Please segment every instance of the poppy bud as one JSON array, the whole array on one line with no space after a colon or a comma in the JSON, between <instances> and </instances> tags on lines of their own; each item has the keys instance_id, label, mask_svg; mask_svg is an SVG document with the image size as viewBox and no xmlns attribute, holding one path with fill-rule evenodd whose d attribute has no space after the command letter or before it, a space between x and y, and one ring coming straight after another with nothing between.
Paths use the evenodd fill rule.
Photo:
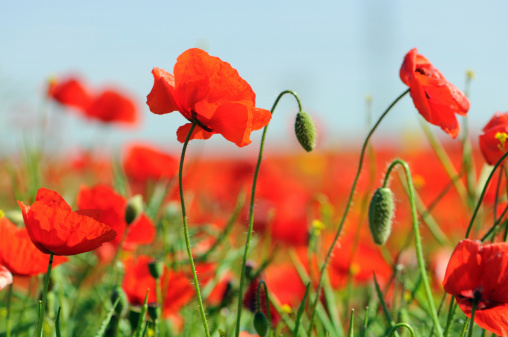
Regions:
<instances>
[{"instance_id":1,"label":"poppy bud","mask_svg":"<svg viewBox=\"0 0 508 337\"><path fill-rule=\"evenodd\" d=\"M128 225L129 225L135 221L142 212L143 210L143 200L142 196L139 194L132 197L128 200L127 206L125 212L125 220L127 224Z\"/></svg>"},{"instance_id":2,"label":"poppy bud","mask_svg":"<svg viewBox=\"0 0 508 337\"><path fill-rule=\"evenodd\" d=\"M155 321L160 317L161 309L158 303L156 302L152 302L148 304L148 310L147 310L150 317L153 321Z\"/></svg>"},{"instance_id":3,"label":"poppy bud","mask_svg":"<svg viewBox=\"0 0 508 337\"><path fill-rule=\"evenodd\" d=\"M118 303L115 308L115 312L118 316L122 316L128 306L128 300L126 295L122 287L118 286L115 286L111 293L110 298L110 299L113 304L119 299Z\"/></svg>"},{"instance_id":4,"label":"poppy bud","mask_svg":"<svg viewBox=\"0 0 508 337\"><path fill-rule=\"evenodd\" d=\"M152 260L152 261L148 263L149 272L154 279L157 279L161 277L163 273L164 269L164 264L162 261L156 260Z\"/></svg>"},{"instance_id":5,"label":"poppy bud","mask_svg":"<svg viewBox=\"0 0 508 337\"><path fill-rule=\"evenodd\" d=\"M307 152L311 152L314 149L316 141L316 131L315 126L312 120L308 114L304 111L299 111L296 116L294 128L295 128L295 133L298 140L301 145Z\"/></svg>"},{"instance_id":6,"label":"poppy bud","mask_svg":"<svg viewBox=\"0 0 508 337\"><path fill-rule=\"evenodd\" d=\"M257 333L258 333L260 337L264 337L267 335L269 328L269 324L270 324L266 316L263 312L259 311L257 311L254 316L254 327Z\"/></svg>"},{"instance_id":7,"label":"poppy bud","mask_svg":"<svg viewBox=\"0 0 508 337\"><path fill-rule=\"evenodd\" d=\"M376 190L370 202L368 216L369 226L374 242L378 245L384 245L390 234L394 208L392 192L388 187L381 187Z\"/></svg>"},{"instance_id":8,"label":"poppy bud","mask_svg":"<svg viewBox=\"0 0 508 337\"><path fill-rule=\"evenodd\" d=\"M141 315L141 311L139 307L135 308L136 307L131 307L128 314L128 320L132 331L136 331L137 327L138 327L139 319Z\"/></svg>"}]
</instances>

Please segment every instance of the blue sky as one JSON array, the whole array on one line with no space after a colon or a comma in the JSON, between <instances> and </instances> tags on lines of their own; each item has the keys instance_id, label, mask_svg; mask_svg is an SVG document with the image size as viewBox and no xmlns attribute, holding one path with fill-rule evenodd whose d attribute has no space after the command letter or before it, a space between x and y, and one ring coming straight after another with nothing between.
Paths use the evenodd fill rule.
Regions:
<instances>
[{"instance_id":1,"label":"blue sky","mask_svg":"<svg viewBox=\"0 0 508 337\"><path fill-rule=\"evenodd\" d=\"M477 134L495 112L508 110L508 86L506 65L508 22L505 18L508 5L501 1L482 3L471 1L340 1L261 1L251 2L229 1L96 1L76 2L58 1L10 1L2 5L0 16L0 131L3 148L16 147L23 133L33 134L35 117L40 110L42 89L48 76L78 73L94 88L114 83L137 97L143 118L140 128L133 130L99 127L53 105L49 105L49 143L73 145L118 147L131 140L142 140L180 151L181 146L176 140L176 129L186 121L177 113L161 116L152 115L144 103L153 83L151 69L158 66L172 72L176 57L186 49L198 46L228 62L248 81L256 93L258 107L269 108L280 91L291 89L299 93L304 107L315 119L320 135L320 148L341 147L344 143L360 142L365 134L365 96L372 95L374 117L379 115L405 88L397 75L405 53L416 46L456 87L463 88L466 70L473 69L477 77L472 84L469 120L473 134ZM416 112L408 96L384 121L376 137L403 141L404 133L420 134ZM296 143L291 130L296 110L295 102L288 98L280 104L269 130L268 142L272 148L294 148ZM243 151L217 135L205 144L207 149L218 149L234 155ZM446 139L447 135L436 127L434 132Z\"/></svg>"}]
</instances>

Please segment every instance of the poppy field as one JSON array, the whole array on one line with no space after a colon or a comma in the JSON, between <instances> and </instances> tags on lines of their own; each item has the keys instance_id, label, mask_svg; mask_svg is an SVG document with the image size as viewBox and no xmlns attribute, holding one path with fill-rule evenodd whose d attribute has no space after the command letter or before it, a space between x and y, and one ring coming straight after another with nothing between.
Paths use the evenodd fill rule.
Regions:
<instances>
[{"instance_id":1,"label":"poppy field","mask_svg":"<svg viewBox=\"0 0 508 337\"><path fill-rule=\"evenodd\" d=\"M124 143L120 154L100 155L96 148L71 154L46 152L40 144L0 158L0 336L135 336L242 336L362 337L373 336L508 336L508 170L507 165L508 113L494 113L479 138L468 135L469 87L475 74L467 71L464 85L451 83L416 47L401 57L400 78L405 90L381 111L369 111L372 120L360 145L322 150L312 114L305 110L305 98L284 87L269 110L257 106L255 92L234 65L197 47L182 52L168 71L155 64L152 72L153 86L146 91L146 107L164 123L176 123L178 114L187 120L175 133L181 146L169 149L145 142ZM130 96L118 88L94 89L78 76L60 75L46 82L43 100L70 115L112 128L137 126L141 112ZM424 143L408 139L397 144L385 143L375 136L379 124L390 123L390 112L402 99L414 102L411 112L419 116ZM274 118L289 119L300 151L288 153L263 152L270 123ZM257 156L227 157L186 151L196 144L221 137L239 147L258 147ZM281 100L291 101L295 108L284 115L277 107Z\"/></svg>"}]
</instances>

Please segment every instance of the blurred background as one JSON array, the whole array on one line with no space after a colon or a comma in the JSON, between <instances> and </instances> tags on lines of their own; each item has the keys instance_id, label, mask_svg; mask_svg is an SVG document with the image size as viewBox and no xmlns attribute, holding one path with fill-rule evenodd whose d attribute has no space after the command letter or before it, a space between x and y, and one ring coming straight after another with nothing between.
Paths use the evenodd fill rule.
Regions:
<instances>
[{"instance_id":1,"label":"blurred background","mask_svg":"<svg viewBox=\"0 0 508 337\"><path fill-rule=\"evenodd\" d=\"M41 113L48 117L47 146L56 148L97 147L115 151L128 141L145 141L179 153L181 146L176 139L176 129L186 121L178 112L161 116L150 113L145 103L153 84L152 67L161 67L171 73L177 57L188 48L199 47L231 64L256 92L258 106L269 110L280 91L291 89L299 94L304 107L316 122L319 134L317 149L336 149L361 142L366 134L366 97L371 97L374 119L407 87L399 80L399 69L405 54L415 46L456 86L463 89L468 69L476 74L471 86L469 121L472 136L476 135L496 111L506 111L508 107L508 88L506 60L508 45L504 43L508 25L505 16L508 4L501 2L482 3L471 1L428 1L420 3L405 1L261 1L251 2L229 1L100 1L72 2L59 0L49 2L29 1L10 1L2 4L0 14L0 128L1 152L14 151L36 131ZM142 119L137 128L127 128L100 125L54 103L44 105L47 82L51 76L64 77L70 74L78 74L93 89L112 85L122 89L136 99ZM402 142L419 136L418 114L409 97L405 97L383 123L375 139ZM292 131L297 104L289 95L279 106L269 131L267 150L300 150ZM245 152L216 134L207 142L195 141L209 153L240 155ZM256 153L261 132L256 132L248 151ZM444 139L451 138L434 125L433 130Z\"/></svg>"}]
</instances>

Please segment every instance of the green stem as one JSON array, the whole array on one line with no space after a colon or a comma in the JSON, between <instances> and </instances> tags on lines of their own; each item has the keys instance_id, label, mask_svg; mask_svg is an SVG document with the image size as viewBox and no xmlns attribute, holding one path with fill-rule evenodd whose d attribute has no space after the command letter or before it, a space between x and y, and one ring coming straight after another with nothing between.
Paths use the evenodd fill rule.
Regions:
<instances>
[{"instance_id":1,"label":"green stem","mask_svg":"<svg viewBox=\"0 0 508 337\"><path fill-rule=\"evenodd\" d=\"M418 265L427 299L428 305L430 309L431 315L438 337L443 337L443 335L433 300L432 294L426 272L420 235L419 231L417 214L414 196L414 189L408 164L402 160L398 159L390 164L384 179L383 187L386 187L390 173L396 165L401 165L405 171L407 183L409 190L409 199L411 206L413 229Z\"/></svg>"},{"instance_id":2,"label":"green stem","mask_svg":"<svg viewBox=\"0 0 508 337\"><path fill-rule=\"evenodd\" d=\"M347 215L352 202L353 197L361 171L363 163L364 154L367 148L368 143L372 135L382 120L395 105L400 100L410 91L407 89L393 101L380 117L368 134L364 142L361 150L359 163L357 171L342 218L333 241L329 249L321 269L316 293L316 297L313 303L311 311L312 312L309 326L307 334L310 336L314 322L316 313L316 309L318 304L323 282L326 267L339 238Z\"/></svg>"},{"instance_id":3,"label":"green stem","mask_svg":"<svg viewBox=\"0 0 508 337\"><path fill-rule=\"evenodd\" d=\"M243 288L245 276L245 270L247 258L249 251L251 238L253 229L254 217L254 204L256 185L263 153L264 146L268 125L264 127L261 141L259 153L254 175L251 193L249 212L249 223L242 265L239 288L238 299L238 304L235 337L238 337L240 332L240 323L242 308L243 292ZM275 101L270 111L272 115L281 98L286 94L291 94L297 101L300 112L302 109L301 103L298 96L295 92L288 90L281 92Z\"/></svg>"},{"instance_id":4,"label":"green stem","mask_svg":"<svg viewBox=\"0 0 508 337\"><path fill-rule=\"evenodd\" d=\"M42 307L40 311L40 315L39 317L37 335L35 336L39 337L42 336L43 330L45 312L46 310L47 294L49 286L50 274L52 267L54 254L51 251L50 253L48 267L46 275L44 288L43 292L42 303Z\"/></svg>"},{"instance_id":5,"label":"green stem","mask_svg":"<svg viewBox=\"0 0 508 337\"><path fill-rule=\"evenodd\" d=\"M448 314L447 319L447 320L444 332L444 337L448 337L448 333L449 333L451 327L451 323L453 319L453 317L455 313L455 309L454 302L455 298L452 294L450 301Z\"/></svg>"},{"instance_id":6,"label":"green stem","mask_svg":"<svg viewBox=\"0 0 508 337\"><path fill-rule=\"evenodd\" d=\"M156 295L157 301L162 311L163 306L162 295L162 290L161 279L160 277L156 279ZM156 337L158 337L160 333L160 335L163 336L165 335L164 326L164 322L160 322L162 318L157 318L154 322L155 325Z\"/></svg>"},{"instance_id":7,"label":"green stem","mask_svg":"<svg viewBox=\"0 0 508 337\"><path fill-rule=\"evenodd\" d=\"M13 287L13 283L10 283L8 287L7 300L7 304L6 323L6 337L10 337L11 335L11 327L10 312L12 295Z\"/></svg>"},{"instance_id":8,"label":"green stem","mask_svg":"<svg viewBox=\"0 0 508 337\"><path fill-rule=\"evenodd\" d=\"M465 337L467 332L468 327L470 322L470 320L471 319L467 318L464 323L463 327L461 331L460 337Z\"/></svg>"},{"instance_id":9,"label":"green stem","mask_svg":"<svg viewBox=\"0 0 508 337\"><path fill-rule=\"evenodd\" d=\"M206 319L202 298L198 281L194 261L192 255L188 229L187 219L185 205L184 200L182 178L183 166L186 149L191 136L197 124L197 120L194 120L184 143L180 160L179 175L179 188L181 204L184 232L186 246L193 277L193 281L198 301L201 318L205 331L205 336L210 337L210 333Z\"/></svg>"},{"instance_id":10,"label":"green stem","mask_svg":"<svg viewBox=\"0 0 508 337\"><path fill-rule=\"evenodd\" d=\"M468 238L476 217L485 194L488 186L493 177L496 170L502 163L504 159L508 156L508 151L501 156L501 157L494 166L485 183L481 194L479 198L475 208L470 222L466 232L465 239L467 239Z\"/></svg>"},{"instance_id":11,"label":"green stem","mask_svg":"<svg viewBox=\"0 0 508 337\"><path fill-rule=\"evenodd\" d=\"M474 297L472 304L472 309L470 323L470 327L468 335L468 337L472 337L473 336L474 320L477 303L477 299L475 298Z\"/></svg>"},{"instance_id":12,"label":"green stem","mask_svg":"<svg viewBox=\"0 0 508 337\"><path fill-rule=\"evenodd\" d=\"M406 323L399 323L395 325L394 325L391 329L388 335L388 337L391 337L395 332L398 328L403 328L403 327L409 330L411 337L415 337L415 335L414 331L410 325Z\"/></svg>"}]
</instances>

